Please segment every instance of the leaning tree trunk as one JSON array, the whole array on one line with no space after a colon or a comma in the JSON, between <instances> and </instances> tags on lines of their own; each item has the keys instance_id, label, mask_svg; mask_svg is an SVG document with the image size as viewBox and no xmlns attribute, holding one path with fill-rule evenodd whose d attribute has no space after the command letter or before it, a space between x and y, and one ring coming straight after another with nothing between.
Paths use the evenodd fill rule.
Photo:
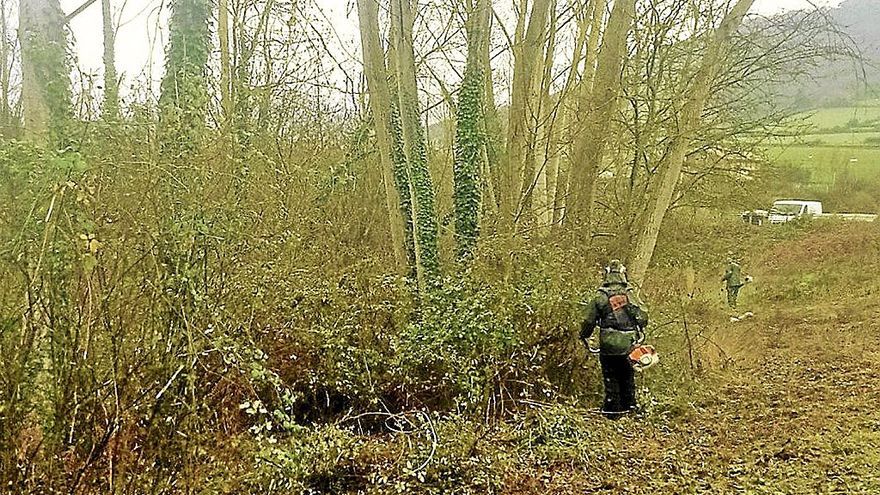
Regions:
<instances>
[{"instance_id":1,"label":"leaning tree trunk","mask_svg":"<svg viewBox=\"0 0 880 495\"><path fill-rule=\"evenodd\" d=\"M391 159L394 181L399 197L400 210L404 227L404 242L409 268L408 276L418 289L418 266L416 254L415 225L415 217L413 209L413 188L403 135L400 110L399 87L397 75L398 58L396 44L393 39L396 35L393 27L389 32L392 39L388 46L386 55L387 67L387 81L389 90L390 104L389 124L391 151Z\"/></svg>"},{"instance_id":2,"label":"leaning tree trunk","mask_svg":"<svg viewBox=\"0 0 880 495\"><path fill-rule=\"evenodd\" d=\"M480 177L484 162L484 157L488 157L484 98L486 94L485 85L487 80L486 73L489 69L484 64L483 53L490 39L491 4L490 0L478 0L468 15L467 27L468 47L467 62L461 87L457 109L453 168L454 190L455 233L458 259L463 260L470 258L476 246L479 230L479 216L482 199Z\"/></svg>"},{"instance_id":3,"label":"leaning tree trunk","mask_svg":"<svg viewBox=\"0 0 880 495\"><path fill-rule=\"evenodd\" d=\"M376 0L358 0L358 11L364 68L369 94L369 103L373 118L379 152L379 160L385 193L386 206L388 212L392 246L399 270L408 273L407 268L414 269L415 261L411 222L404 224L403 215L411 215L409 189L405 172L399 185L395 182L394 165L394 133L392 123L392 109L391 96L379 29L378 4ZM408 225L409 231L404 233Z\"/></svg>"},{"instance_id":4,"label":"leaning tree trunk","mask_svg":"<svg viewBox=\"0 0 880 495\"><path fill-rule=\"evenodd\" d=\"M598 57L595 80L592 88L582 87L581 100L579 106L579 130L574 142L573 149L570 190L571 195L566 214L566 223L582 239L589 234L597 177L602 165L606 145L609 138L608 124L612 119L616 109L621 86L621 71L627 52L627 38L633 24L635 12L635 0L620 0L615 2Z\"/></svg>"},{"instance_id":5,"label":"leaning tree trunk","mask_svg":"<svg viewBox=\"0 0 880 495\"><path fill-rule=\"evenodd\" d=\"M422 125L419 105L412 35L414 16L410 0L392 0L391 18L392 22L392 42L395 46L396 61L395 65L402 134L411 187L412 212L414 219L414 239L418 285L421 292L437 284L439 274L438 231L434 205L434 190L428 166L426 136Z\"/></svg>"},{"instance_id":6,"label":"leaning tree trunk","mask_svg":"<svg viewBox=\"0 0 880 495\"><path fill-rule=\"evenodd\" d=\"M68 42L63 13L58 0L19 0L19 34L22 62L22 84L21 95L25 136L30 139L46 142L57 142L62 138L63 130L71 115L71 96L67 50Z\"/></svg>"},{"instance_id":7,"label":"leaning tree trunk","mask_svg":"<svg viewBox=\"0 0 880 495\"><path fill-rule=\"evenodd\" d=\"M630 265L630 277L633 282L640 283L644 281L664 218L670 206L681 175L684 162L688 148L696 136L704 107L709 98L713 80L723 62L723 54L736 30L740 27L755 0L739 0L722 21L713 35L691 88L686 92L685 101L678 119L680 128L678 134L672 137L665 158L660 165L662 172L661 182L650 208L646 224L637 241Z\"/></svg>"}]
</instances>

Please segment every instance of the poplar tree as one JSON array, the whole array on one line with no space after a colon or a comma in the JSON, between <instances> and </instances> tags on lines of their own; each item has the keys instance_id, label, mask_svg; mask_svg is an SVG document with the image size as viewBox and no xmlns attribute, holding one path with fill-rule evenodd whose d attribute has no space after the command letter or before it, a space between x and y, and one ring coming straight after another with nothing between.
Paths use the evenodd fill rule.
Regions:
<instances>
[{"instance_id":1,"label":"poplar tree","mask_svg":"<svg viewBox=\"0 0 880 495\"><path fill-rule=\"evenodd\" d=\"M534 169L536 134L533 123L537 120L532 112L540 92L541 61L544 50L548 20L553 3L549 0L535 0L526 24L526 8L527 2L523 2L518 21L516 40L513 48L514 68L508 119L507 140L507 163L500 175L500 220L502 229L513 233L521 210L524 191L534 179Z\"/></svg>"},{"instance_id":2,"label":"poplar tree","mask_svg":"<svg viewBox=\"0 0 880 495\"><path fill-rule=\"evenodd\" d=\"M621 88L621 70L627 54L626 40L633 26L636 4L635 0L621 0L615 2L599 52L594 80L585 80L580 89L578 133L573 146L573 155L570 181L570 196L566 211L566 223L576 229L580 238L588 237L596 189L596 179L601 170L607 144L610 137L607 127L617 107Z\"/></svg>"},{"instance_id":3,"label":"poplar tree","mask_svg":"<svg viewBox=\"0 0 880 495\"><path fill-rule=\"evenodd\" d=\"M375 130L389 222L392 246L398 266L409 274L413 275L415 268L415 257L410 193L406 168L405 155L402 150L398 109L393 105L388 73L383 52L379 26L379 6L375 0L358 0L358 15L365 74L369 95L369 103Z\"/></svg>"}]
</instances>

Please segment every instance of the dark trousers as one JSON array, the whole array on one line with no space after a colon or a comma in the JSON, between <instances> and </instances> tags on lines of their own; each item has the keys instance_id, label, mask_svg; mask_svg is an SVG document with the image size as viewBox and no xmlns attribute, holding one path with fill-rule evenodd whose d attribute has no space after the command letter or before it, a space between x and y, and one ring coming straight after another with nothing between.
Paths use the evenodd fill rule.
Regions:
<instances>
[{"instance_id":1,"label":"dark trousers","mask_svg":"<svg viewBox=\"0 0 880 495\"><path fill-rule=\"evenodd\" d=\"M727 294L728 304L730 308L736 309L737 305L737 300L739 292L742 286L738 285L739 286L727 286Z\"/></svg>"},{"instance_id":2,"label":"dark trousers","mask_svg":"<svg viewBox=\"0 0 880 495\"><path fill-rule=\"evenodd\" d=\"M605 398L602 411L611 414L628 412L636 408L634 371L627 355L604 355L600 354L599 358L602 369L605 393Z\"/></svg>"}]
</instances>

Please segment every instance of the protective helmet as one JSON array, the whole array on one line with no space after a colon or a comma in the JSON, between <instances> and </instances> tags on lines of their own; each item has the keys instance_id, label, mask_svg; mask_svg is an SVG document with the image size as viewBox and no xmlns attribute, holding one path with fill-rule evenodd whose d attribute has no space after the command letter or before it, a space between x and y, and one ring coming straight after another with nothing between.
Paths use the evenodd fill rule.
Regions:
<instances>
[{"instance_id":1,"label":"protective helmet","mask_svg":"<svg viewBox=\"0 0 880 495\"><path fill-rule=\"evenodd\" d=\"M604 273L604 284L627 284L626 267L618 260L613 258L605 268Z\"/></svg>"}]
</instances>

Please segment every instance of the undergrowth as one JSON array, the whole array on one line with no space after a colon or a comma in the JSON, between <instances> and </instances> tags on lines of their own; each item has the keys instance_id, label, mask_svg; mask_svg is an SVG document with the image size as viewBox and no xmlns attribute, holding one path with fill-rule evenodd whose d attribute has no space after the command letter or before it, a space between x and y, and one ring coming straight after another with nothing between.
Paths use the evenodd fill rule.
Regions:
<instances>
[{"instance_id":1,"label":"undergrowth","mask_svg":"<svg viewBox=\"0 0 880 495\"><path fill-rule=\"evenodd\" d=\"M58 152L14 142L0 148L0 172L6 193L0 200L0 274L5 282L0 295L0 386L0 464L7 489L18 493L105 492L113 485L128 493L171 492L183 485L218 493L507 493L520 482L526 487L556 465L585 470L613 459L622 426L643 422L657 428L693 420L719 374L736 367L735 350L724 331L730 313L721 305L720 277L726 252L735 251L758 282L742 296L747 304L820 302L844 289L870 295L875 289L877 230L833 222L761 228L701 211L679 211L669 217L644 294L653 321L648 333L662 355L662 364L639 377L642 411L637 419L605 424L594 412L602 392L597 364L577 340L579 304L599 282L601 261L616 254L598 242L592 249L569 249L537 237L512 243L491 239L476 249L470 269L445 272L440 290L417 297L410 282L396 273L387 253L365 253L364 245L380 245L386 234L345 213L362 205L358 171L328 187L325 176L283 172L269 154L256 154L248 161L248 180L240 180L234 163L170 171L146 148L141 156L114 155L91 149ZM314 159L335 162L339 148L329 145ZM212 160L212 149L194 160Z\"/></svg>"}]
</instances>

